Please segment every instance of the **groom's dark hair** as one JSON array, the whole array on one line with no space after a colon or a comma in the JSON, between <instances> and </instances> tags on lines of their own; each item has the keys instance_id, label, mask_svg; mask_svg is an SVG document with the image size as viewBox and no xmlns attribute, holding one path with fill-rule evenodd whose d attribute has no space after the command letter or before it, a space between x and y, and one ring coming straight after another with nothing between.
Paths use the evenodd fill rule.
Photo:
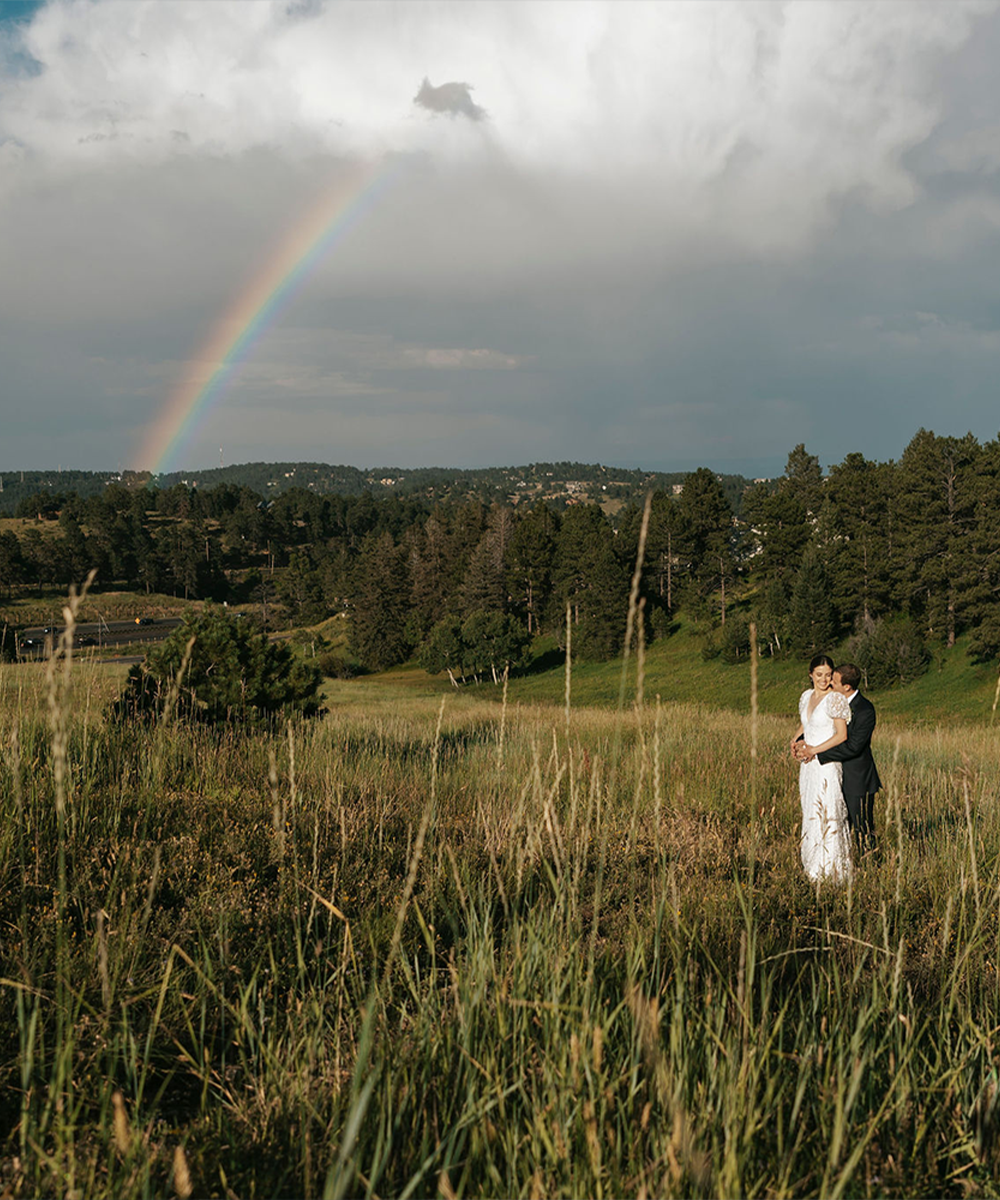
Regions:
<instances>
[{"instance_id":1,"label":"groom's dark hair","mask_svg":"<svg viewBox=\"0 0 1000 1200\"><path fill-rule=\"evenodd\" d=\"M840 676L842 683L846 685L852 690L857 690L861 681L861 671L854 663L846 663L837 666L835 670Z\"/></svg>"}]
</instances>

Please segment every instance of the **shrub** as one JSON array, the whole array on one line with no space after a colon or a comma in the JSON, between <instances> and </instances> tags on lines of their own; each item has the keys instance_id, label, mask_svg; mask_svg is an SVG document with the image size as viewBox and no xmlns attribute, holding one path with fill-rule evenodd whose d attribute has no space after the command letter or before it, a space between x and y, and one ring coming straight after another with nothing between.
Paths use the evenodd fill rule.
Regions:
<instances>
[{"instance_id":1,"label":"shrub","mask_svg":"<svg viewBox=\"0 0 1000 1200\"><path fill-rule=\"evenodd\" d=\"M677 627L670 615L665 608L658 604L653 607L647 623L647 633L649 641L667 638L673 634Z\"/></svg>"},{"instance_id":2,"label":"shrub","mask_svg":"<svg viewBox=\"0 0 1000 1200\"><path fill-rule=\"evenodd\" d=\"M316 656L315 663L325 678L342 679L353 679L363 672L360 666L344 656L331 651L325 651Z\"/></svg>"},{"instance_id":3,"label":"shrub","mask_svg":"<svg viewBox=\"0 0 1000 1200\"><path fill-rule=\"evenodd\" d=\"M16 644L16 637L17 631L15 627L0 620L0 661L10 661L15 658Z\"/></svg>"},{"instance_id":4,"label":"shrub","mask_svg":"<svg viewBox=\"0 0 1000 1200\"><path fill-rule=\"evenodd\" d=\"M294 713L310 716L318 712L319 673L313 665L296 656L287 645L269 642L265 635L251 628L249 623L214 609L199 615L187 613L182 623L163 643L151 650L144 663L131 669L124 690L111 709L115 719L150 719L163 712L168 697L176 690L176 712L180 717L212 724L226 721L259 719Z\"/></svg>"},{"instance_id":5,"label":"shrub","mask_svg":"<svg viewBox=\"0 0 1000 1200\"><path fill-rule=\"evenodd\" d=\"M973 661L979 663L987 663L995 661L1000 653L1000 605L993 604L981 621L971 633L968 652Z\"/></svg>"},{"instance_id":6,"label":"shrub","mask_svg":"<svg viewBox=\"0 0 1000 1200\"><path fill-rule=\"evenodd\" d=\"M725 662L732 664L745 660L750 654L750 637L749 620L741 614L733 614L721 628L718 635L721 656Z\"/></svg>"},{"instance_id":7,"label":"shrub","mask_svg":"<svg viewBox=\"0 0 1000 1200\"><path fill-rule=\"evenodd\" d=\"M713 661L721 656L721 645L719 636L717 631L709 629L702 634L703 638L700 653L701 661L708 662Z\"/></svg>"}]
</instances>

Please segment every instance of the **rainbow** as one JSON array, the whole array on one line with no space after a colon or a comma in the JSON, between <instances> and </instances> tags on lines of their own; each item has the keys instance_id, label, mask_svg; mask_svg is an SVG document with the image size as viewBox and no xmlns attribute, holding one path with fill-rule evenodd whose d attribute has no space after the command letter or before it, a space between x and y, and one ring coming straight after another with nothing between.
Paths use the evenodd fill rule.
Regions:
<instances>
[{"instance_id":1,"label":"rainbow","mask_svg":"<svg viewBox=\"0 0 1000 1200\"><path fill-rule=\"evenodd\" d=\"M265 331L271 326L318 264L372 206L399 169L389 162L378 169L370 169L341 182L324 196L275 248L264 265L230 305L192 359L187 361L188 375L171 394L147 434L139 454L139 465L151 464L153 475L175 469L204 417L234 379L240 365L246 360Z\"/></svg>"}]
</instances>

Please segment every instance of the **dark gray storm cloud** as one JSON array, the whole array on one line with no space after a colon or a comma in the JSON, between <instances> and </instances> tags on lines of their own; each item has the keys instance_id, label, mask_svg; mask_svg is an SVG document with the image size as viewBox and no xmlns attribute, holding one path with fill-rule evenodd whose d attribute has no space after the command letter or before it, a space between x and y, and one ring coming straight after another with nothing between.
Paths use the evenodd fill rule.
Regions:
<instances>
[{"instance_id":1,"label":"dark gray storm cloud","mask_svg":"<svg viewBox=\"0 0 1000 1200\"><path fill-rule=\"evenodd\" d=\"M320 212L345 214L273 320L266 321L192 442L192 468L218 459L311 458L408 466L602 458L637 466L769 464L752 475L780 470L789 449L802 441L828 465L855 449L875 458L897 457L918 427L995 437L1000 318L995 281L1000 272L1000 8L993 0L800 2L739 0L693 5L601 0L477 0L397 0L94 0L86 5L54 0L0 32L0 227L16 235L0 238L0 402L10 414L0 439L0 467L144 465L131 456L179 384L211 366L203 348L221 324L234 339L241 330L232 313L292 235Z\"/></svg>"},{"instance_id":2,"label":"dark gray storm cloud","mask_svg":"<svg viewBox=\"0 0 1000 1200\"><path fill-rule=\"evenodd\" d=\"M464 82L447 82L438 86L433 86L425 75L419 90L414 98L413 103L432 112L465 117L473 121L481 121L487 116L486 110L473 102L471 95L472 86Z\"/></svg>"}]
</instances>

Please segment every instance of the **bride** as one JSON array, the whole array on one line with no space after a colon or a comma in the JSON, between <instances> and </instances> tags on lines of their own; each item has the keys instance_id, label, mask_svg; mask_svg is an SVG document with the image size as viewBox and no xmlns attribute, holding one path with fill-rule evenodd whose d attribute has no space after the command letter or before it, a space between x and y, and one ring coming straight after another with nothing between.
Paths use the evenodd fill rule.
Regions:
<instances>
[{"instance_id":1,"label":"bride","mask_svg":"<svg viewBox=\"0 0 1000 1200\"><path fill-rule=\"evenodd\" d=\"M792 753L800 762L799 782L802 813L801 858L806 875L812 880L842 881L850 874L850 836L841 782L842 766L837 761L822 765L816 755L847 740L847 726L851 719L851 708L847 698L833 685L834 665L829 657L819 654L811 662L809 671L812 687L802 693L799 703L800 723L791 743Z\"/></svg>"}]
</instances>

